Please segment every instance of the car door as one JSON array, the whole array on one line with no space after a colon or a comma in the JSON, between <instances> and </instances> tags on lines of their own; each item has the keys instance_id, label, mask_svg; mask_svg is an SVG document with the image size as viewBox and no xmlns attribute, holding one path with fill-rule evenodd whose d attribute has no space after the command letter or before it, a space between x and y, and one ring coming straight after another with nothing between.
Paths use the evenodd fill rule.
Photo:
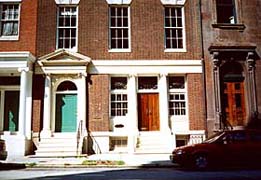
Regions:
<instances>
[{"instance_id":1,"label":"car door","mask_svg":"<svg viewBox=\"0 0 261 180\"><path fill-rule=\"evenodd\" d=\"M247 136L245 131L231 131L227 136L226 149L227 153L226 154L226 158L229 162L227 163L231 164L235 164L234 163L240 164L247 160L248 158L249 144L247 140Z\"/></svg>"}]
</instances>

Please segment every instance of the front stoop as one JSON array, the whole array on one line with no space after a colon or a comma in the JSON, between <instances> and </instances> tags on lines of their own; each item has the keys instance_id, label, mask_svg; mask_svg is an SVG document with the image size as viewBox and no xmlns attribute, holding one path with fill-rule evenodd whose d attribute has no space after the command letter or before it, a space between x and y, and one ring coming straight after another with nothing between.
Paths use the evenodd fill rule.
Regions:
<instances>
[{"instance_id":1,"label":"front stoop","mask_svg":"<svg viewBox=\"0 0 261 180\"><path fill-rule=\"evenodd\" d=\"M171 152L172 151L171 146L172 145L171 140L171 135L159 132L140 132L137 142L137 145L135 153L138 154L161 154L159 153L165 154L165 153L167 154Z\"/></svg>"},{"instance_id":2,"label":"front stoop","mask_svg":"<svg viewBox=\"0 0 261 180\"><path fill-rule=\"evenodd\" d=\"M35 152L35 156L38 157L74 157L80 155L81 155L82 143L77 137L76 134L56 133L51 137L45 138L41 138L41 139L38 146L36 151Z\"/></svg>"}]
</instances>

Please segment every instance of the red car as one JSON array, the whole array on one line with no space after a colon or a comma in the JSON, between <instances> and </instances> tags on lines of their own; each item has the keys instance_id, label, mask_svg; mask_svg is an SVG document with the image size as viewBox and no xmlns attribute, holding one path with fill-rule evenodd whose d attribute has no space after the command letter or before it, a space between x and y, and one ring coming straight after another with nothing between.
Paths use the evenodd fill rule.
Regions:
<instances>
[{"instance_id":1,"label":"red car","mask_svg":"<svg viewBox=\"0 0 261 180\"><path fill-rule=\"evenodd\" d=\"M212 166L223 166L235 164L249 164L253 165L259 163L261 164L261 131L257 130L232 130L230 131L225 131L219 132L213 136L204 141L203 143L179 147L175 149L170 157L173 163L177 163L183 166L188 167L192 167L198 169L205 169Z\"/></svg>"}]
</instances>

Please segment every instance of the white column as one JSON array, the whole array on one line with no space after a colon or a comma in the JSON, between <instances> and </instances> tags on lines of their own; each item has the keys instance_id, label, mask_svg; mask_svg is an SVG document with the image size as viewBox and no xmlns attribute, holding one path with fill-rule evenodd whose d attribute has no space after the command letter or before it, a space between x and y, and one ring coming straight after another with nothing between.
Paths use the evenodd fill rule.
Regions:
<instances>
[{"instance_id":1,"label":"white column","mask_svg":"<svg viewBox=\"0 0 261 180\"><path fill-rule=\"evenodd\" d=\"M26 103L25 101L26 105L25 118L26 123L25 128L25 135L28 140L30 140L32 135L31 133L32 129L31 131L32 114L32 78L33 74L32 71L29 71L27 74L27 78L26 95Z\"/></svg>"},{"instance_id":2,"label":"white column","mask_svg":"<svg viewBox=\"0 0 261 180\"><path fill-rule=\"evenodd\" d=\"M136 76L134 75L130 75L128 81L128 114L127 121L129 121L128 126L129 126L128 131L129 129L128 136L128 149L129 153L131 153L135 151L136 143L136 139L135 141L138 131L138 121L137 104L137 100L136 81Z\"/></svg>"},{"instance_id":3,"label":"white column","mask_svg":"<svg viewBox=\"0 0 261 180\"><path fill-rule=\"evenodd\" d=\"M81 129L83 134L81 135L87 135L86 122L86 78L85 80L86 75L82 74L81 73L81 78L79 80L79 85L77 91L78 92L77 96L78 98L77 103L78 103L77 107L78 115L78 120L79 120L78 124L79 126L79 122L82 121L82 129Z\"/></svg>"},{"instance_id":4,"label":"white column","mask_svg":"<svg viewBox=\"0 0 261 180\"><path fill-rule=\"evenodd\" d=\"M160 115L160 129L163 133L164 132L170 133L169 122L169 118L168 101L168 91L167 78L167 74L160 74L159 83L159 87L160 97L159 101Z\"/></svg>"},{"instance_id":5,"label":"white column","mask_svg":"<svg viewBox=\"0 0 261 180\"><path fill-rule=\"evenodd\" d=\"M43 130L41 132L41 136L44 137L50 137L51 135L51 127L50 129L51 121L51 77L48 75L46 75L45 81L45 85L44 100L44 104L43 121Z\"/></svg>"},{"instance_id":6,"label":"white column","mask_svg":"<svg viewBox=\"0 0 261 180\"><path fill-rule=\"evenodd\" d=\"M18 71L21 72L20 79L20 90L19 107L19 120L18 131L19 135L25 136L26 117L26 103L27 79L27 73L29 70L29 68L19 68Z\"/></svg>"}]
</instances>

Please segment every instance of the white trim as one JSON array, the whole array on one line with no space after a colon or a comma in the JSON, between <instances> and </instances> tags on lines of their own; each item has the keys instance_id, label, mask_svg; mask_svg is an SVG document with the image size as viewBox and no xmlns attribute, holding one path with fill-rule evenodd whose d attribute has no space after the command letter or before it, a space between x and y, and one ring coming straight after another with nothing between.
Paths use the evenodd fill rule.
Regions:
<instances>
[{"instance_id":1,"label":"white trim","mask_svg":"<svg viewBox=\"0 0 261 180\"><path fill-rule=\"evenodd\" d=\"M75 6L65 6L68 4L61 4L57 7L56 16L56 50L64 50L76 52L78 51L78 31L79 27L78 26L79 12L77 4L72 4ZM73 48L58 48L59 40L59 31L58 33L59 27L59 8L61 7L75 7L76 9L76 34L75 47ZM58 0L61 1L65 1L63 0ZM70 27L71 29L71 26ZM71 39L70 40L71 42Z\"/></svg>"},{"instance_id":2,"label":"white trim","mask_svg":"<svg viewBox=\"0 0 261 180\"><path fill-rule=\"evenodd\" d=\"M168 53L175 52L187 52L186 41L186 33L185 18L185 11L184 7L179 7L181 8L182 22L182 42L183 48L166 48L166 27L164 23L164 37L165 39L164 44L165 42L164 46L165 50L164 48L164 52ZM171 29L177 29L177 27L171 27ZM164 17L165 19L165 14Z\"/></svg>"},{"instance_id":3,"label":"white trim","mask_svg":"<svg viewBox=\"0 0 261 180\"><path fill-rule=\"evenodd\" d=\"M109 47L108 52L114 52L118 53L131 52L131 17L130 12L131 14L130 8L128 5L127 9L128 7L128 48L111 48L111 28L112 30L111 25L111 7L109 7L109 30L108 28L109 34ZM120 28L122 28L121 26Z\"/></svg>"},{"instance_id":4,"label":"white trim","mask_svg":"<svg viewBox=\"0 0 261 180\"><path fill-rule=\"evenodd\" d=\"M29 52L23 51L25 52L0 52L0 73L17 73L19 70L19 68L29 68L29 70L32 70L33 63L35 62L36 58Z\"/></svg>"},{"instance_id":5,"label":"white trim","mask_svg":"<svg viewBox=\"0 0 261 180\"><path fill-rule=\"evenodd\" d=\"M29 61L34 62L36 58L28 51L16 51L14 52L0 52L0 61L2 60L6 60L8 58L15 60L18 60L23 61L24 59L28 59Z\"/></svg>"},{"instance_id":6,"label":"white trim","mask_svg":"<svg viewBox=\"0 0 261 180\"><path fill-rule=\"evenodd\" d=\"M160 0L163 5L184 5L186 2L186 0Z\"/></svg>"},{"instance_id":7,"label":"white trim","mask_svg":"<svg viewBox=\"0 0 261 180\"><path fill-rule=\"evenodd\" d=\"M88 69L88 73L93 74L109 74L122 75L126 74L145 75L153 75L161 73L162 74L173 74L173 73L177 74L194 73L202 73L202 60L130 60L132 61L126 60L95 60L89 65Z\"/></svg>"},{"instance_id":8,"label":"white trim","mask_svg":"<svg viewBox=\"0 0 261 180\"><path fill-rule=\"evenodd\" d=\"M55 0L56 4L61 5L59 4L68 5L75 5L79 4L80 0Z\"/></svg>"},{"instance_id":9,"label":"white trim","mask_svg":"<svg viewBox=\"0 0 261 180\"><path fill-rule=\"evenodd\" d=\"M107 0L105 1L109 4L114 4L117 5L115 4L120 5L127 5L131 4L132 0Z\"/></svg>"}]
</instances>

